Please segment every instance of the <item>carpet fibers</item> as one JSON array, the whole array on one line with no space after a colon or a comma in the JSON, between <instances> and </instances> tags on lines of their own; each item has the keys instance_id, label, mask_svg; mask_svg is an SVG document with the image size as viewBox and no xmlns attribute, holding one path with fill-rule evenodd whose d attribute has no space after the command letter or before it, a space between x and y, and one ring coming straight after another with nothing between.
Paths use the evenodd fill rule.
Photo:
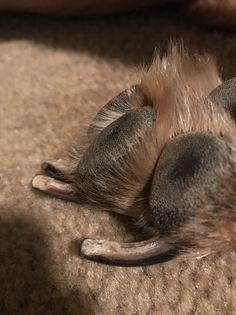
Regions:
<instances>
[{"instance_id":1,"label":"carpet fibers","mask_svg":"<svg viewBox=\"0 0 236 315\"><path fill-rule=\"evenodd\" d=\"M58 158L65 155L71 145L81 142L81 135L98 109L117 93L137 81L137 69L151 60L154 49L163 51L170 37L180 39L191 49L214 55L224 79L236 75L236 34L203 29L187 24L181 18L167 12L160 14L146 12L142 14L89 20L23 15L0 15L0 22L0 227L0 315L68 315L123 314L127 315L178 314L235 314L236 306L236 253L232 252L191 261L174 261L149 267L125 268L100 265L79 258L77 251L77 241L84 236L128 241L139 238L127 219L117 215L54 199L32 190L30 185L33 175L40 172L40 164L45 160Z\"/></svg>"}]
</instances>

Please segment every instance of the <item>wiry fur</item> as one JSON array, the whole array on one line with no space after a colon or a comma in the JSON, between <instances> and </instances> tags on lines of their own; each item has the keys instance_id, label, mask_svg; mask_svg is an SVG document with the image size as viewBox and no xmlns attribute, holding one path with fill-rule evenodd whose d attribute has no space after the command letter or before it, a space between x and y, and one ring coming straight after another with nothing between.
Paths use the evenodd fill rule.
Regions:
<instances>
[{"instance_id":1,"label":"wiry fur","mask_svg":"<svg viewBox=\"0 0 236 315\"><path fill-rule=\"evenodd\" d=\"M236 199L234 195L236 190L235 173L236 158L235 153L235 137L236 127L234 122L221 106L216 106L207 97L212 90L221 83L214 60L206 56L191 56L182 48L171 45L166 55L162 58L157 55L149 69L143 71L138 96L131 99L129 104L130 108L148 105L152 107L152 125L145 135L129 148L126 158L117 160L114 156L114 163L109 166L104 173L100 174L93 173L90 181L81 181L79 168L73 173L73 182L82 202L88 202L110 208L115 208L117 212L129 214L139 219L137 223L153 234L157 233L149 220L149 210L148 205L149 187L154 169L161 151L170 139L180 134L192 132L209 132L224 138L230 149L229 164L226 168L225 179L216 193L205 207L196 211L197 215L176 231L172 231L168 237L169 242L184 244L188 239L188 244L211 251L234 243L236 232ZM89 139L94 140L101 130L123 114L106 108L92 125L92 132Z\"/></svg>"},{"instance_id":2,"label":"wiry fur","mask_svg":"<svg viewBox=\"0 0 236 315\"><path fill-rule=\"evenodd\" d=\"M206 96L221 82L214 62L207 56L203 57L197 56L191 57L184 51L172 46L169 50L167 56L162 59L157 56L148 71L144 73L141 85L143 91L151 101L156 115L156 125L152 137L152 141L147 144L151 146L156 142L158 151L167 143L169 139L179 134L194 131L206 131L224 137L231 151L228 172L218 192L204 209L199 209L195 218L192 218L188 224L183 226L177 234L174 230L172 236L173 242L186 240L208 251L222 248L228 245L232 246L235 242L236 232L235 165L236 161L235 148L235 139L236 129L234 121L224 110L222 106L215 106ZM148 225L145 219L146 212L141 220L141 224Z\"/></svg>"}]
</instances>

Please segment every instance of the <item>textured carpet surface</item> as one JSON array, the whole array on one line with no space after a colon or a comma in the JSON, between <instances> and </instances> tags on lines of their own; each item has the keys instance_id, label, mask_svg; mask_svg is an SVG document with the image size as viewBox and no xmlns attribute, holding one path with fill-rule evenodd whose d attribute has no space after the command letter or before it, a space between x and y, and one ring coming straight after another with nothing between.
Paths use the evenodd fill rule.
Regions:
<instances>
[{"instance_id":1,"label":"textured carpet surface","mask_svg":"<svg viewBox=\"0 0 236 315\"><path fill-rule=\"evenodd\" d=\"M133 240L136 236L127 219L111 213L96 211L70 203L57 200L33 191L30 186L33 175L39 172L42 161L63 156L72 144L80 143L82 131L99 108L115 94L137 81L137 68L150 60L155 48L163 50L170 37L182 38L186 45L201 52L206 51L215 56L223 77L228 78L236 75L236 34L199 29L186 24L179 18L166 14L146 13L142 15L83 21L76 19L59 19L50 17L6 15L0 15L0 213L0 315L42 315L125 314L133 315L156 314L235 314L236 306L236 252L189 261L173 261L160 265L141 268L122 268L100 265L80 259L77 254L76 240L86 236L122 240Z\"/></svg>"}]
</instances>

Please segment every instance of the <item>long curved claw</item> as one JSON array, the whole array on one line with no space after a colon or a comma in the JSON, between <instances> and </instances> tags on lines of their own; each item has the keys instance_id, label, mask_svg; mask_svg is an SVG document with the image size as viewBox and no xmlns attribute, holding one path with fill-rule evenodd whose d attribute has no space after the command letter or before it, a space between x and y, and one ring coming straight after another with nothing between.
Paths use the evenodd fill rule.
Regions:
<instances>
[{"instance_id":1,"label":"long curved claw","mask_svg":"<svg viewBox=\"0 0 236 315\"><path fill-rule=\"evenodd\" d=\"M129 243L122 243L110 241L102 240L97 240L86 238L82 240L80 245L79 252L80 256L89 260L105 264L119 266L125 266L129 267L150 265L159 263L164 262L170 260L176 256L179 252L177 248L172 245L162 241L159 241L155 238L150 239L145 241Z\"/></svg>"},{"instance_id":2,"label":"long curved claw","mask_svg":"<svg viewBox=\"0 0 236 315\"><path fill-rule=\"evenodd\" d=\"M43 175L36 175L32 181L32 187L36 189L64 200L77 201L77 198L73 189L71 185L67 183L62 182L53 178Z\"/></svg>"}]
</instances>

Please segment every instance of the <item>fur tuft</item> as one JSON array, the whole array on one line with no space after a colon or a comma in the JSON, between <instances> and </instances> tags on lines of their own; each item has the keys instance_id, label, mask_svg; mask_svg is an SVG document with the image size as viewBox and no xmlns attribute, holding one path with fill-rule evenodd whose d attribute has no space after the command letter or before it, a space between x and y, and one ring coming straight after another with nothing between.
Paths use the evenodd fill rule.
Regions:
<instances>
[{"instance_id":1,"label":"fur tuft","mask_svg":"<svg viewBox=\"0 0 236 315\"><path fill-rule=\"evenodd\" d=\"M235 196L236 186L236 153L236 126L233 120L223 107L212 103L208 96L221 82L215 62L208 56L190 55L180 46L176 46L172 44L163 58L157 55L149 68L142 71L142 77L141 82L137 90L138 96L129 100L129 109L136 107L148 106L152 108L151 125L142 137L136 141L125 157L118 160L114 157L114 163L107 167L102 174L92 173L93 179L85 182L79 178L79 168L73 175L74 184L82 201L100 205L137 218L137 224L145 228L148 233L155 235L156 231L150 220L148 202L150 185L157 162L163 147L175 136L192 132L208 132L224 138L229 148L230 153L229 162L230 166L224 180L216 193L205 207L196 211L197 215L192 218L177 231L171 231L171 241L178 244L190 244L198 249L204 249L207 253L235 243L236 233L236 200ZM106 108L99 119L92 124L92 132L88 137L89 141L94 140L99 132L123 114Z\"/></svg>"},{"instance_id":2,"label":"fur tuft","mask_svg":"<svg viewBox=\"0 0 236 315\"><path fill-rule=\"evenodd\" d=\"M138 160L144 161L145 156L151 157L150 161L146 164L148 168L151 160L154 168L154 160L157 159L162 149L169 140L179 134L193 132L209 132L224 137L230 149L230 169L218 192L207 206L197 211L197 216L193 218L177 232L173 231L172 237L173 241L183 243L188 240L191 244L195 244L198 249L204 249L206 253L221 249L227 246L235 246L236 234L236 197L235 199L236 185L235 174L236 156L235 152L236 146L236 127L234 122L221 106L217 106L210 101L207 97L212 90L221 83L214 60L207 56L200 56L196 55L192 57L181 47L170 45L168 52L163 58L156 56L151 66L142 74L141 88L143 92L148 98L153 107L155 115L154 120L155 124L152 132L146 142L142 144L138 154L135 158L137 163ZM151 228L147 221L147 210L143 213L138 223L150 233ZM134 168L138 168L136 163Z\"/></svg>"}]
</instances>

